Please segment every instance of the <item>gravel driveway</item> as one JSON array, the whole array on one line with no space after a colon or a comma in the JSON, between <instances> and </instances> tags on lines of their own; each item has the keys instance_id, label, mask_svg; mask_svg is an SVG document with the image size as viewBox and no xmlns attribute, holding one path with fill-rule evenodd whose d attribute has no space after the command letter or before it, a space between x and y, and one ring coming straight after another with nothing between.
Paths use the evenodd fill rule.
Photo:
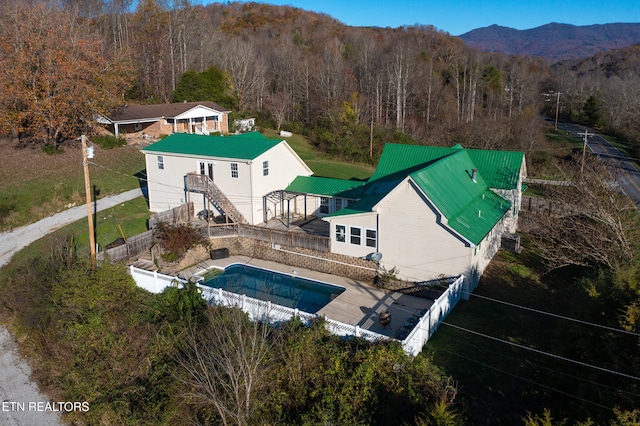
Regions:
<instances>
[{"instance_id":1,"label":"gravel driveway","mask_svg":"<svg viewBox=\"0 0 640 426\"><path fill-rule=\"evenodd\" d=\"M75 406L68 404L77 401L51 401L40 392L36 384L30 380L31 370L26 361L21 358L14 339L5 327L0 326L0 425L20 426L51 425L55 426L63 424L59 413L66 410L91 408L86 406ZM46 235L68 224L86 217L87 213L87 206L83 205L62 212L41 220L33 224L0 234L0 267L8 263L14 253ZM121 194L104 198L97 201L96 210L99 211L110 208L143 195L142 190L136 189Z\"/></svg>"}]
</instances>

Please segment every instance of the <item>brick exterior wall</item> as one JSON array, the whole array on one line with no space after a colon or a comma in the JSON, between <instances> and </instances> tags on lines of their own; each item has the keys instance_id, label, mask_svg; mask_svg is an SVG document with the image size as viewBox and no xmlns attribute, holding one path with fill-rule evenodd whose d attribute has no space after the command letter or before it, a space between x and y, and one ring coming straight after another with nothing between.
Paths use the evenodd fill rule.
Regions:
<instances>
[{"instance_id":1,"label":"brick exterior wall","mask_svg":"<svg viewBox=\"0 0 640 426\"><path fill-rule=\"evenodd\" d=\"M212 249L227 248L230 255L246 256L279 263L329 274L345 277L372 284L377 271L377 262L333 253L322 253L307 249L293 248L274 249L269 242L260 241L241 237L232 237L230 238L215 238L210 240Z\"/></svg>"}]
</instances>

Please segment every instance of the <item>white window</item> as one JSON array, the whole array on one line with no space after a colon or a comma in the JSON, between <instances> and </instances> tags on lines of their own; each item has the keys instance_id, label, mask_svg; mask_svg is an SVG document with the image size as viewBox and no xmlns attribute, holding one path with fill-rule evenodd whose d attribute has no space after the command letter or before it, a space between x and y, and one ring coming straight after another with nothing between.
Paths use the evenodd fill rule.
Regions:
<instances>
[{"instance_id":1,"label":"white window","mask_svg":"<svg viewBox=\"0 0 640 426\"><path fill-rule=\"evenodd\" d=\"M238 164L239 163L230 163L231 171L231 177L233 178L237 178L239 177Z\"/></svg>"},{"instance_id":2,"label":"white window","mask_svg":"<svg viewBox=\"0 0 640 426\"><path fill-rule=\"evenodd\" d=\"M375 248L376 247L377 239L377 231L372 229L366 229L366 235L365 233L366 239L366 246Z\"/></svg>"},{"instance_id":3,"label":"white window","mask_svg":"<svg viewBox=\"0 0 640 426\"><path fill-rule=\"evenodd\" d=\"M164 161L163 156L159 155L158 157L157 155L157 165L158 169L163 170L164 168Z\"/></svg>"},{"instance_id":4,"label":"white window","mask_svg":"<svg viewBox=\"0 0 640 426\"><path fill-rule=\"evenodd\" d=\"M263 161L263 176L268 176L269 174L269 162L267 161Z\"/></svg>"},{"instance_id":5,"label":"white window","mask_svg":"<svg viewBox=\"0 0 640 426\"><path fill-rule=\"evenodd\" d=\"M327 197L321 197L320 208L320 214L329 214L329 198Z\"/></svg>"},{"instance_id":6,"label":"white window","mask_svg":"<svg viewBox=\"0 0 640 426\"><path fill-rule=\"evenodd\" d=\"M361 239L362 241L361 234L361 228L357 227L350 227L350 243L354 245L361 245Z\"/></svg>"},{"instance_id":7,"label":"white window","mask_svg":"<svg viewBox=\"0 0 640 426\"><path fill-rule=\"evenodd\" d=\"M336 231L335 238L337 242L345 243L346 241L346 226L344 225L336 225L335 229Z\"/></svg>"}]
</instances>

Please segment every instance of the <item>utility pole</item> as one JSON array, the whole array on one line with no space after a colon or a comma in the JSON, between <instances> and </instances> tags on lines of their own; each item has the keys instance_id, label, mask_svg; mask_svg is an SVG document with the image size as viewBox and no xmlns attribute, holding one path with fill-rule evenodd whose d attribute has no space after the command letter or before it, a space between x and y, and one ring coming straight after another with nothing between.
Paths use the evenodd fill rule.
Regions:
<instances>
[{"instance_id":1,"label":"utility pole","mask_svg":"<svg viewBox=\"0 0 640 426\"><path fill-rule=\"evenodd\" d=\"M83 165L85 182L85 186L89 233L91 257L91 266L94 271L96 268L96 251L95 234L93 220L93 211L91 201L91 190L89 173L88 162L88 158L93 158L93 149L91 149L91 155L88 155L87 150L86 135L81 135L83 158Z\"/></svg>"},{"instance_id":2,"label":"utility pole","mask_svg":"<svg viewBox=\"0 0 640 426\"><path fill-rule=\"evenodd\" d=\"M594 134L589 134L587 129L586 128L584 133L578 133L579 136L580 134L583 138L583 151L582 156L581 173L581 177L583 180L584 176L584 168L586 149L588 137L588 136L592 136Z\"/></svg>"},{"instance_id":3,"label":"utility pole","mask_svg":"<svg viewBox=\"0 0 640 426\"><path fill-rule=\"evenodd\" d=\"M557 102L556 106L555 125L555 129L557 132L558 126L559 106L560 96L560 92L557 92Z\"/></svg>"}]
</instances>

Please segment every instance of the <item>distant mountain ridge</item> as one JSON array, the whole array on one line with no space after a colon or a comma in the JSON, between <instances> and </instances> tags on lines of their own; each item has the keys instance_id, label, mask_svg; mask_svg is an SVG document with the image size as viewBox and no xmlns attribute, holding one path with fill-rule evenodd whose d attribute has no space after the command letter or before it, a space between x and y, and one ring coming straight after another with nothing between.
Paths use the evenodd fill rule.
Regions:
<instances>
[{"instance_id":1,"label":"distant mountain ridge","mask_svg":"<svg viewBox=\"0 0 640 426\"><path fill-rule=\"evenodd\" d=\"M543 57L553 62L569 59L585 58L606 51L621 48L640 43L640 23L618 23L583 26L578 26L567 24L552 23L524 31L497 25L476 29L459 36L466 44L486 52L497 52L514 55Z\"/></svg>"}]
</instances>

